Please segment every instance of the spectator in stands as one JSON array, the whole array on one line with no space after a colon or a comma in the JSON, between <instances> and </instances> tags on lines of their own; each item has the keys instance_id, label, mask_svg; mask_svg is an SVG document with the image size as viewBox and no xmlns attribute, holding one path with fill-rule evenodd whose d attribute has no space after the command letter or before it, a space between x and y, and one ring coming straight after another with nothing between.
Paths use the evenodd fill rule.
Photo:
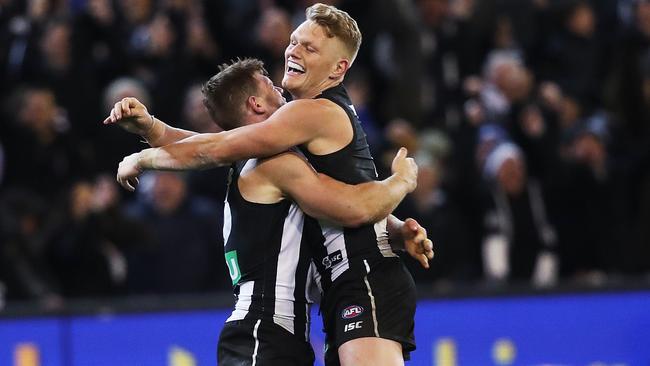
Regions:
<instances>
[{"instance_id":1,"label":"spectator in stands","mask_svg":"<svg viewBox=\"0 0 650 366\"><path fill-rule=\"evenodd\" d=\"M461 123L463 98L461 86L463 81L467 76L471 67L469 63L468 47L471 43L468 39L466 22L458 10L454 11L458 6L452 7L449 0L419 0L417 3L419 11L421 25L422 53L425 66L422 80L423 92L423 112L428 126L449 127L456 127Z\"/></svg>"},{"instance_id":2,"label":"spectator in stands","mask_svg":"<svg viewBox=\"0 0 650 366\"><path fill-rule=\"evenodd\" d=\"M39 302L45 309L52 310L60 308L62 304L61 293L57 279L53 274L46 253L46 245L51 229L52 214L48 209L47 203L27 190L21 189L7 189L0 199L0 261L0 277L7 287L7 300L34 300Z\"/></svg>"},{"instance_id":3,"label":"spectator in stands","mask_svg":"<svg viewBox=\"0 0 650 366\"><path fill-rule=\"evenodd\" d=\"M68 297L86 297L123 295L128 269L125 253L133 247L146 246L148 239L137 223L123 217L119 203L119 195L115 181L107 176L101 176L93 181L77 181L70 190L66 214L61 216L48 241L48 257L59 280L64 295Z\"/></svg>"},{"instance_id":4,"label":"spectator in stands","mask_svg":"<svg viewBox=\"0 0 650 366\"><path fill-rule=\"evenodd\" d=\"M152 237L151 246L134 248L128 255L129 274L126 282L130 292L141 293L182 293L197 292L220 288L227 289L230 283L223 260L223 243L221 233L221 213L208 201L189 195L184 178L180 175L168 172L157 172L151 176L150 188L139 202L135 202L128 208L129 216L140 221L146 228ZM147 184L143 181L140 190L144 188Z\"/></svg>"},{"instance_id":5,"label":"spectator in stands","mask_svg":"<svg viewBox=\"0 0 650 366\"><path fill-rule=\"evenodd\" d=\"M220 167L212 169L199 171L192 171L187 173L187 182L189 190L192 195L197 195L212 200L218 209L222 211L226 190L229 167ZM221 129L212 119L203 103L203 95L201 91L201 85L197 84L190 87L186 92L183 113L183 127L193 131L204 133L221 131Z\"/></svg>"},{"instance_id":6,"label":"spectator in stands","mask_svg":"<svg viewBox=\"0 0 650 366\"><path fill-rule=\"evenodd\" d=\"M421 270L414 262L406 259L405 263L413 275L417 283L432 283L441 290L451 287L458 283L473 280L477 274L471 262L477 258L477 254L471 246L466 224L461 215L455 198L445 186L444 153L431 151L424 146L416 155L416 160L419 168L417 188L412 194L406 197L395 211L396 215L402 217L411 217L422 223L429 236L436 244L436 259L439 261L428 270ZM434 139L445 139L441 136L430 134L421 140L426 140L428 136Z\"/></svg>"},{"instance_id":7,"label":"spectator in stands","mask_svg":"<svg viewBox=\"0 0 650 366\"><path fill-rule=\"evenodd\" d=\"M271 79L276 85L281 85L282 78L284 74L284 52L288 44L293 27L290 20L290 15L286 10L276 7L267 7L269 8L263 9L256 26L256 36L257 48L260 52L258 56L265 63Z\"/></svg>"},{"instance_id":8,"label":"spectator in stands","mask_svg":"<svg viewBox=\"0 0 650 366\"><path fill-rule=\"evenodd\" d=\"M600 102L604 73L602 49L596 34L596 18L593 8L587 0L570 1L560 9L562 21L562 28L547 40L547 48L544 53L545 59L542 74L543 78L557 82L564 91L577 97L578 102L590 107Z\"/></svg>"},{"instance_id":9,"label":"spectator in stands","mask_svg":"<svg viewBox=\"0 0 650 366\"><path fill-rule=\"evenodd\" d=\"M526 164L508 158L504 170L521 172L527 183L538 182L548 210L547 220L557 228L562 274L569 278L602 279L613 273L635 274L650 272L650 79L650 2L637 0L377 0L371 8L364 1L340 0L337 5L351 13L364 33L363 44L346 85L360 117L377 162L396 140L419 150L426 146L426 127L435 126L450 146L444 157L434 154L423 160L421 185L407 209L422 216L441 250L429 280L448 276L449 262L480 269L484 222L482 191L498 217L503 214L493 202L498 173L487 183L481 179L484 170L475 169L477 158L483 165L498 144L480 144L484 124L498 125L505 132L496 138L512 140ZM185 212L196 216L196 196L208 197L220 217L225 169L188 174L186 199L172 213L163 214L154 201L132 202L138 199L122 191L103 209L90 208L81 216L70 209L69 190L74 184L77 200L100 191L95 173L113 173L124 151L141 149L139 139L100 125L101 117L115 102L128 95L147 101L155 115L194 130L215 131L204 110L196 81L214 74L216 64L238 57L262 56L271 69L278 70L292 20L304 17L304 2L270 1L38 0L34 1L0 0L0 137L5 156L0 196L6 197L19 186L22 198L5 202L5 218L16 216L1 234L0 272L11 272L7 294L13 298L48 298L47 294L92 295L66 273L62 282L34 264L42 260L73 261L59 251L87 237L90 243L110 241L127 259L126 283L135 291L175 290L181 286L155 283L146 278L147 259L159 264L175 255L171 243L155 244L121 213L124 204L134 206L148 222L158 225L176 220ZM122 294L125 283L114 282L110 263L100 244L73 259L85 271L96 267L105 270L102 294ZM609 120L604 130L592 127L595 111L603 111ZM526 190L508 197L509 204L527 207ZM35 242L52 250L51 258L24 248ZM463 259L448 259L466 245L469 249ZM467 238L457 239L455 226L461 226ZM128 239L127 232L143 243L140 247ZM61 228L62 222L70 225L70 237ZM142 284L133 284L139 273L144 273ZM17 203L25 198L44 204ZM531 240L539 241L536 227Z\"/></svg>"},{"instance_id":10,"label":"spectator in stands","mask_svg":"<svg viewBox=\"0 0 650 366\"><path fill-rule=\"evenodd\" d=\"M87 176L92 169L93 150L89 142L78 139L70 130L65 111L59 106L51 89L38 87L30 87L16 92L17 99L15 121L11 129L12 137L6 141L7 165L6 186L19 186L31 190L47 199L53 204L76 177Z\"/></svg>"},{"instance_id":11,"label":"spectator in stands","mask_svg":"<svg viewBox=\"0 0 650 366\"><path fill-rule=\"evenodd\" d=\"M539 286L553 285L557 281L559 266L555 253L556 247L556 234L546 215L545 203L539 184L527 175L525 160L521 150L511 142L501 141L488 153L482 167L483 173L489 193L486 202L484 225L485 231L482 252L484 272L487 279L493 281L507 281L518 282L529 281Z\"/></svg>"},{"instance_id":12,"label":"spectator in stands","mask_svg":"<svg viewBox=\"0 0 650 366\"><path fill-rule=\"evenodd\" d=\"M561 160L554 169L555 185L551 196L553 200L552 213L557 227L560 240L560 251L562 258L562 271L564 275L580 280L593 281L601 281L606 270L611 270L617 267L621 245L611 245L617 240L620 228L613 201L614 193L611 172L611 163L606 144L609 134L608 119L603 115L594 115L586 119L581 120L575 129L571 131L562 150Z\"/></svg>"}]
</instances>

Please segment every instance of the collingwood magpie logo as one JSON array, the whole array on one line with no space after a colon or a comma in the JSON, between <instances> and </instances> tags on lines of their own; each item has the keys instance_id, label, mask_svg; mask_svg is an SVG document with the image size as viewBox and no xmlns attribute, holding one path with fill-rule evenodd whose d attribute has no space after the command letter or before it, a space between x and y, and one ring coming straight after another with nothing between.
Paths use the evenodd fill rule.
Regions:
<instances>
[{"instance_id":1,"label":"collingwood magpie logo","mask_svg":"<svg viewBox=\"0 0 650 366\"><path fill-rule=\"evenodd\" d=\"M330 268L336 264L341 262L343 260L341 251L337 250L322 259L322 266L323 264L325 270L329 269Z\"/></svg>"}]
</instances>

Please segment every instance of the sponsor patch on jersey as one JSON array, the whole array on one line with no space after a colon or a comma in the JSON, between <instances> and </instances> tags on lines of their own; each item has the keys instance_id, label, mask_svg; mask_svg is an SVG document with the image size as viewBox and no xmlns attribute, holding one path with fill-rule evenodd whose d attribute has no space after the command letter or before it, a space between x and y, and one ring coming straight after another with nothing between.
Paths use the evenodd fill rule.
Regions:
<instances>
[{"instance_id":1,"label":"sponsor patch on jersey","mask_svg":"<svg viewBox=\"0 0 650 366\"><path fill-rule=\"evenodd\" d=\"M339 263L343 260L341 250L337 250L322 259L322 265L323 265L325 270L326 270Z\"/></svg>"},{"instance_id":2,"label":"sponsor patch on jersey","mask_svg":"<svg viewBox=\"0 0 650 366\"><path fill-rule=\"evenodd\" d=\"M362 306L356 305L352 305L345 308L344 308L341 315L343 319L351 319L360 316L363 312L364 310Z\"/></svg>"}]
</instances>

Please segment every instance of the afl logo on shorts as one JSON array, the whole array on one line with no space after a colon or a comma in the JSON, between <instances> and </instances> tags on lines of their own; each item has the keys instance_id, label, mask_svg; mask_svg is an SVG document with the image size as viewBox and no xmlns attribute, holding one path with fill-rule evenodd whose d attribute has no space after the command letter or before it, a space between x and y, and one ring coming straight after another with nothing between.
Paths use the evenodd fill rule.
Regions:
<instances>
[{"instance_id":1,"label":"afl logo on shorts","mask_svg":"<svg viewBox=\"0 0 650 366\"><path fill-rule=\"evenodd\" d=\"M351 319L361 315L364 311L363 307L356 305L351 305L353 306L349 306L344 309L343 308L342 315L341 313L343 319Z\"/></svg>"}]
</instances>

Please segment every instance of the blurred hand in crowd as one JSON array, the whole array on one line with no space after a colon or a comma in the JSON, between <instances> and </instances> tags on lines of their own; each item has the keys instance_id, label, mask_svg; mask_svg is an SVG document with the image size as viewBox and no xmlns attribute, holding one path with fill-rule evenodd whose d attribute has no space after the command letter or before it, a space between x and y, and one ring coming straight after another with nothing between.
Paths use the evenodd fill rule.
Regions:
<instances>
[{"instance_id":1,"label":"blurred hand in crowd","mask_svg":"<svg viewBox=\"0 0 650 366\"><path fill-rule=\"evenodd\" d=\"M544 81L540 83L538 90L542 103L548 108L554 111L559 112L562 107L562 101L563 97L561 88L557 84L553 82L548 81Z\"/></svg>"},{"instance_id":2,"label":"blurred hand in crowd","mask_svg":"<svg viewBox=\"0 0 650 366\"><path fill-rule=\"evenodd\" d=\"M546 123L543 115L538 106L534 105L528 105L522 112L520 118L520 122L522 129L526 135L532 138L538 138L542 136L545 132L546 128Z\"/></svg>"},{"instance_id":3,"label":"blurred hand in crowd","mask_svg":"<svg viewBox=\"0 0 650 366\"><path fill-rule=\"evenodd\" d=\"M604 144L598 137L590 133L583 133L576 138L573 144L572 154L575 159L588 165L597 176L603 176L606 172L606 164L607 152Z\"/></svg>"}]
</instances>

